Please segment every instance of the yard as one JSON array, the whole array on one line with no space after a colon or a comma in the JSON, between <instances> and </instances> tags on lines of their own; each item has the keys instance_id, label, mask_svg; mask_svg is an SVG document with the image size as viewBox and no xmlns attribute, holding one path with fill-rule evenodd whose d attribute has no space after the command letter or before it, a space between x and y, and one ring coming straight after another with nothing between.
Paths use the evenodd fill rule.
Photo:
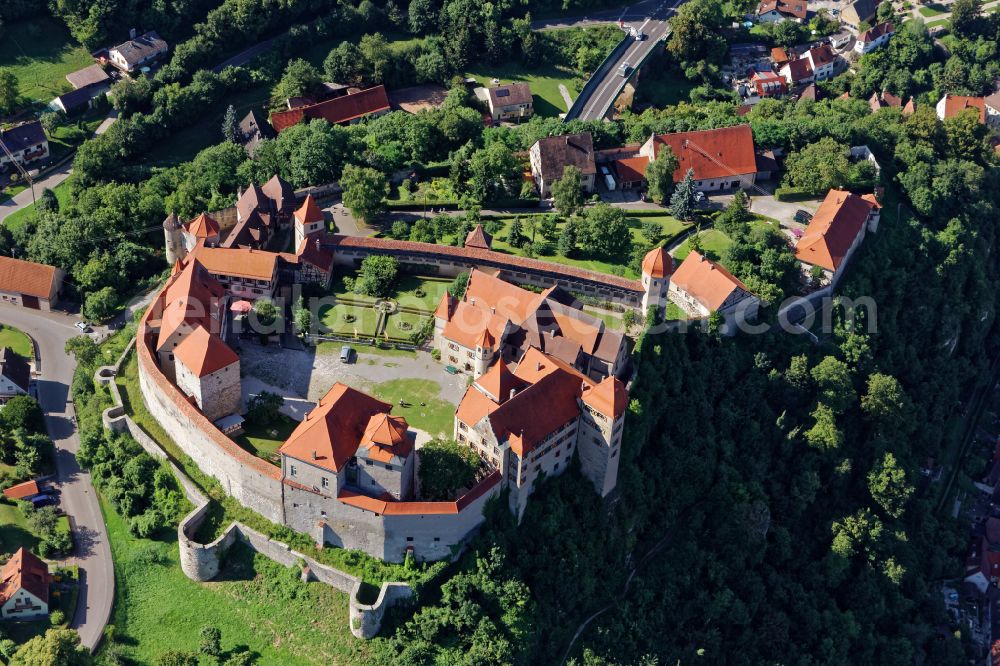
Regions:
<instances>
[{"instance_id":1,"label":"yard","mask_svg":"<svg viewBox=\"0 0 1000 666\"><path fill-rule=\"evenodd\" d=\"M720 260L724 251L732 244L732 240L725 234L721 231L714 229L709 229L698 233L699 241L703 254L714 260ZM673 254L675 260L678 264L685 259L692 249L692 237L685 241L682 245L677 248Z\"/></svg>"},{"instance_id":2,"label":"yard","mask_svg":"<svg viewBox=\"0 0 1000 666\"><path fill-rule=\"evenodd\" d=\"M923 16L929 18L941 15L947 13L948 9L944 6L939 4L932 4L919 7L918 11Z\"/></svg>"},{"instance_id":3,"label":"yard","mask_svg":"<svg viewBox=\"0 0 1000 666\"><path fill-rule=\"evenodd\" d=\"M280 413L277 423L266 426L255 425L248 422L244 422L244 433L234 439L239 446L263 459L270 461L290 435L293 430L298 426L298 422Z\"/></svg>"},{"instance_id":4,"label":"yard","mask_svg":"<svg viewBox=\"0 0 1000 666\"><path fill-rule=\"evenodd\" d=\"M71 91L72 87L64 77L68 74L91 65L94 61L85 48L74 43L66 27L54 19L46 17L12 23L4 26L3 37L0 41L0 67L9 68L18 79L22 96L32 101L46 104L59 94Z\"/></svg>"},{"instance_id":5,"label":"yard","mask_svg":"<svg viewBox=\"0 0 1000 666\"><path fill-rule=\"evenodd\" d=\"M352 637L348 625L348 596L322 583L300 583L297 570L285 568L239 545L231 551L217 580L206 584L189 580L179 568L177 540L172 535L161 542L131 537L124 522L107 502L102 502L116 569L116 600L112 617L117 645L129 661L152 663L167 650L195 650L201 628L211 625L221 630L223 650L247 649L256 654L258 666L290 664L329 664L364 663L368 657L369 645Z\"/></svg>"},{"instance_id":6,"label":"yard","mask_svg":"<svg viewBox=\"0 0 1000 666\"><path fill-rule=\"evenodd\" d=\"M579 92L579 79L575 72L567 68L550 65L529 70L519 63L506 63L494 66L480 65L466 73L465 77L474 77L481 86L488 87L493 86L492 79L497 78L501 83L526 82L531 88L533 96L535 114L544 117L555 117L569 110L559 88L560 84L566 87L571 99L575 99Z\"/></svg>"},{"instance_id":7,"label":"yard","mask_svg":"<svg viewBox=\"0 0 1000 666\"><path fill-rule=\"evenodd\" d=\"M392 414L399 416L403 416L411 426L429 433L432 437L443 436L451 437L453 432L455 405L440 398L441 387L436 381L414 378L392 380L373 385L369 391L372 395L393 405Z\"/></svg>"},{"instance_id":8,"label":"yard","mask_svg":"<svg viewBox=\"0 0 1000 666\"><path fill-rule=\"evenodd\" d=\"M0 324L0 347L10 347L14 352L23 357L30 359L34 357L32 340L25 333L11 326Z\"/></svg>"},{"instance_id":9,"label":"yard","mask_svg":"<svg viewBox=\"0 0 1000 666\"><path fill-rule=\"evenodd\" d=\"M394 296L399 308L387 318L385 331L391 339L406 340L423 325L426 316L430 316L450 284L450 280L404 274L399 276ZM355 276L342 274L334 276L330 293L340 301L320 311L320 317L324 326L334 335L370 338L375 336L379 315L374 306L376 299L349 291L344 284L344 278ZM420 310L425 314L401 310L401 308Z\"/></svg>"},{"instance_id":10,"label":"yard","mask_svg":"<svg viewBox=\"0 0 1000 666\"><path fill-rule=\"evenodd\" d=\"M29 531L24 516L18 507L4 499L0 504L0 553L11 553L23 546L32 551L36 550L38 543L37 537Z\"/></svg>"},{"instance_id":11,"label":"yard","mask_svg":"<svg viewBox=\"0 0 1000 666\"><path fill-rule=\"evenodd\" d=\"M3 225L12 231L23 227L34 214L33 205L29 205L11 214L3 220ZM61 207L68 204L71 193L70 187L67 181L63 181L53 189L57 199ZM40 196L41 191L36 189L36 197Z\"/></svg>"},{"instance_id":12,"label":"yard","mask_svg":"<svg viewBox=\"0 0 1000 666\"><path fill-rule=\"evenodd\" d=\"M690 92L695 86L673 67L666 66L661 69L644 68L638 82L636 98L641 102L648 103L657 108L662 108L675 105L689 100Z\"/></svg>"}]
</instances>

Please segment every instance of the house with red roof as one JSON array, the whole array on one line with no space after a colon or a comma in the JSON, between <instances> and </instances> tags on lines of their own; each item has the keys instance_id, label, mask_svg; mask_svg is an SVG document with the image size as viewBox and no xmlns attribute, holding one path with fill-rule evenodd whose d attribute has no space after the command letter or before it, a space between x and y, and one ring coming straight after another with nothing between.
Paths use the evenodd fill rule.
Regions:
<instances>
[{"instance_id":1,"label":"house with red roof","mask_svg":"<svg viewBox=\"0 0 1000 666\"><path fill-rule=\"evenodd\" d=\"M271 114L270 123L278 133L282 132L304 120L321 119L335 125L353 124L366 118L377 117L390 112L390 105L385 87L380 85L363 90L355 91L344 95L316 103L303 105L286 111L279 111Z\"/></svg>"},{"instance_id":2,"label":"house with red roof","mask_svg":"<svg viewBox=\"0 0 1000 666\"><path fill-rule=\"evenodd\" d=\"M808 13L806 0L765 0L758 5L756 12L758 21L762 23L774 23L791 20L801 24L806 18Z\"/></svg>"},{"instance_id":3,"label":"house with red roof","mask_svg":"<svg viewBox=\"0 0 1000 666\"><path fill-rule=\"evenodd\" d=\"M866 232L875 232L880 218L881 206L873 194L858 195L842 190L830 190L796 245L795 256L802 264L804 271L809 272L815 267L820 267L827 281L835 281L849 262L851 256L864 239Z\"/></svg>"},{"instance_id":4,"label":"house with red roof","mask_svg":"<svg viewBox=\"0 0 1000 666\"><path fill-rule=\"evenodd\" d=\"M21 546L0 569L0 619L21 620L47 616L49 611L49 587L51 580L47 564Z\"/></svg>"},{"instance_id":5,"label":"house with red roof","mask_svg":"<svg viewBox=\"0 0 1000 666\"><path fill-rule=\"evenodd\" d=\"M442 362L479 378L498 357L515 364L532 346L560 359L584 374L597 379L610 375L620 376L628 366L629 342L624 335L607 327L602 320L584 312L580 303L561 288L551 286L540 294L530 291L473 268L464 297L458 300L445 293L435 311L435 347L440 351Z\"/></svg>"},{"instance_id":6,"label":"house with red roof","mask_svg":"<svg viewBox=\"0 0 1000 666\"><path fill-rule=\"evenodd\" d=\"M996 93L988 97L973 97L945 94L935 107L938 118L942 121L956 116L970 109L978 114L979 122L994 127L1000 127L1000 93Z\"/></svg>"},{"instance_id":7,"label":"house with red roof","mask_svg":"<svg viewBox=\"0 0 1000 666\"><path fill-rule=\"evenodd\" d=\"M692 250L673 274L670 281L670 292L671 300L695 317L706 317L715 311L723 316L725 321L723 331L728 334L735 334L738 322L755 319L759 310L760 300L744 284L721 265L696 251Z\"/></svg>"},{"instance_id":8,"label":"house with red roof","mask_svg":"<svg viewBox=\"0 0 1000 666\"><path fill-rule=\"evenodd\" d=\"M776 97L786 94L788 90L787 84L784 78L775 72L771 71L754 71L749 81L759 97Z\"/></svg>"},{"instance_id":9,"label":"house with red roof","mask_svg":"<svg viewBox=\"0 0 1000 666\"><path fill-rule=\"evenodd\" d=\"M859 54L863 55L875 50L888 43L894 33L894 28L892 22L884 22L876 25L860 34L854 45L854 50Z\"/></svg>"},{"instance_id":10,"label":"house with red roof","mask_svg":"<svg viewBox=\"0 0 1000 666\"><path fill-rule=\"evenodd\" d=\"M616 485L623 421L629 398L624 384L612 375L598 381L584 375L571 365L531 347L514 367L500 359L468 388L456 412L454 438L477 452L487 466L505 472L504 483L511 490L510 505L517 516L522 514L537 478L561 474L568 468L575 451L579 451L582 471L593 483L599 495L606 496Z\"/></svg>"},{"instance_id":11,"label":"house with red roof","mask_svg":"<svg viewBox=\"0 0 1000 666\"><path fill-rule=\"evenodd\" d=\"M177 386L202 412L210 420L215 421L241 411L240 358L218 335L213 334L198 324L173 350Z\"/></svg>"},{"instance_id":12,"label":"house with red roof","mask_svg":"<svg viewBox=\"0 0 1000 666\"><path fill-rule=\"evenodd\" d=\"M29 480L11 486L3 491L3 496L10 500L29 500L33 497L42 493L40 486L36 480Z\"/></svg>"},{"instance_id":13,"label":"house with red roof","mask_svg":"<svg viewBox=\"0 0 1000 666\"><path fill-rule=\"evenodd\" d=\"M62 269L47 265L4 256L0 256L0 302L22 306L26 308L48 311L58 303L65 273Z\"/></svg>"},{"instance_id":14,"label":"house with red roof","mask_svg":"<svg viewBox=\"0 0 1000 666\"><path fill-rule=\"evenodd\" d=\"M652 135L640 148L640 155L653 162L662 150L669 150L677 157L679 165L674 174L674 182L681 181L689 169L693 169L697 188L705 192L741 188L750 188L755 184L757 177L755 147L750 125L737 125L729 127L715 129Z\"/></svg>"}]
</instances>

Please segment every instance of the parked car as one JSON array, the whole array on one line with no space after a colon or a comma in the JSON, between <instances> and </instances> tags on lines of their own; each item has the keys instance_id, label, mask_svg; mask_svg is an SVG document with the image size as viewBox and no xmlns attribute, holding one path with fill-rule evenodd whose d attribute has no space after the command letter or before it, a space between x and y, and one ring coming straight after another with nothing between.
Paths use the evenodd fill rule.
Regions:
<instances>
[{"instance_id":1,"label":"parked car","mask_svg":"<svg viewBox=\"0 0 1000 666\"><path fill-rule=\"evenodd\" d=\"M75 323L74 326L78 329L84 332L88 332L90 329L89 325L85 322L81 321Z\"/></svg>"},{"instance_id":2,"label":"parked car","mask_svg":"<svg viewBox=\"0 0 1000 666\"><path fill-rule=\"evenodd\" d=\"M345 346L342 347L340 355L340 361L344 363L350 363L352 358L353 353L353 349L349 346Z\"/></svg>"},{"instance_id":3,"label":"parked car","mask_svg":"<svg viewBox=\"0 0 1000 666\"><path fill-rule=\"evenodd\" d=\"M30 500L35 508L39 508L58 504L58 498L50 494L43 493L33 496Z\"/></svg>"},{"instance_id":4,"label":"parked car","mask_svg":"<svg viewBox=\"0 0 1000 666\"><path fill-rule=\"evenodd\" d=\"M696 191L694 196L696 203L703 203L707 197L703 191Z\"/></svg>"},{"instance_id":5,"label":"parked car","mask_svg":"<svg viewBox=\"0 0 1000 666\"><path fill-rule=\"evenodd\" d=\"M627 62L623 63L619 69L619 75L622 77L627 77L631 68L630 62L625 61Z\"/></svg>"},{"instance_id":6,"label":"parked car","mask_svg":"<svg viewBox=\"0 0 1000 666\"><path fill-rule=\"evenodd\" d=\"M812 214L805 210L799 208L794 215L794 220L801 223L808 223L812 218Z\"/></svg>"}]
</instances>

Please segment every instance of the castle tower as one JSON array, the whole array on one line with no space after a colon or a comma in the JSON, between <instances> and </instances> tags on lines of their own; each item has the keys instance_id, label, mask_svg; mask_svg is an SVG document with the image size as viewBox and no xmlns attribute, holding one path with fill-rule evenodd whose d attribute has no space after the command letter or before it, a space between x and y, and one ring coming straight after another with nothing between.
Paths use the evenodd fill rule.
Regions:
<instances>
[{"instance_id":1,"label":"castle tower","mask_svg":"<svg viewBox=\"0 0 1000 666\"><path fill-rule=\"evenodd\" d=\"M642 303L643 313L648 312L650 306L655 306L662 312L668 301L668 292L671 276L674 270L674 264L673 259L663 247L657 247L646 254L641 264L642 282L644 292Z\"/></svg>"},{"instance_id":2,"label":"castle tower","mask_svg":"<svg viewBox=\"0 0 1000 666\"><path fill-rule=\"evenodd\" d=\"M306 236L324 229L325 225L325 218L323 212L316 203L312 195L308 195L300 208L294 212L294 248L297 250Z\"/></svg>"},{"instance_id":3,"label":"castle tower","mask_svg":"<svg viewBox=\"0 0 1000 666\"><path fill-rule=\"evenodd\" d=\"M625 385L615 377L609 376L596 385L584 387L581 398L582 414L578 433L579 451L582 473L591 480L597 492L603 497L608 495L617 485L619 458L623 429L623 423L628 404L628 395Z\"/></svg>"},{"instance_id":4,"label":"castle tower","mask_svg":"<svg viewBox=\"0 0 1000 666\"><path fill-rule=\"evenodd\" d=\"M169 265L174 265L178 260L182 260L186 258L187 252L183 244L182 233L182 224L177 214L172 212L167 217L163 223L165 242L165 250L166 260Z\"/></svg>"}]
</instances>

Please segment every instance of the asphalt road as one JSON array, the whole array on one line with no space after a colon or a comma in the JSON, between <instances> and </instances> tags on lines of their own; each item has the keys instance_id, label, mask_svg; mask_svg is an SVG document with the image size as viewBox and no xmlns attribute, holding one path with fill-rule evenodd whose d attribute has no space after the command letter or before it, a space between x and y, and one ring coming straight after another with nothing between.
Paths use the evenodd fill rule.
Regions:
<instances>
[{"instance_id":1,"label":"asphalt road","mask_svg":"<svg viewBox=\"0 0 1000 666\"><path fill-rule=\"evenodd\" d=\"M56 482L61 490L61 508L72 518L76 548L73 557L67 559L67 564L78 564L81 576L81 588L75 615L71 626L79 632L82 644L92 651L97 646L110 616L114 595L114 571L107 533L100 507L88 473L80 469L74 456L80 444L69 394L76 362L64 350L66 341L80 333L73 325L77 320L65 314L36 311L0 303L0 322L16 327L33 338L40 358L41 371L36 383L40 404L45 414L46 427L55 444L56 454Z\"/></svg>"},{"instance_id":2,"label":"asphalt road","mask_svg":"<svg viewBox=\"0 0 1000 666\"><path fill-rule=\"evenodd\" d=\"M585 100L577 99L582 105L575 117L584 120L601 120L625 86L628 77L621 76L620 71L623 64L628 63L631 70L639 64L657 48L662 48L661 41L665 39L669 31L668 19L684 0L661 0L656 4L642 3L641 8L647 11L645 19L633 19L627 24L638 28L648 37L642 41L631 41L623 48L618 49L615 56L608 61L592 76L591 80L581 93L581 97L586 96ZM627 10L627 15L632 15L634 7Z\"/></svg>"}]
</instances>

